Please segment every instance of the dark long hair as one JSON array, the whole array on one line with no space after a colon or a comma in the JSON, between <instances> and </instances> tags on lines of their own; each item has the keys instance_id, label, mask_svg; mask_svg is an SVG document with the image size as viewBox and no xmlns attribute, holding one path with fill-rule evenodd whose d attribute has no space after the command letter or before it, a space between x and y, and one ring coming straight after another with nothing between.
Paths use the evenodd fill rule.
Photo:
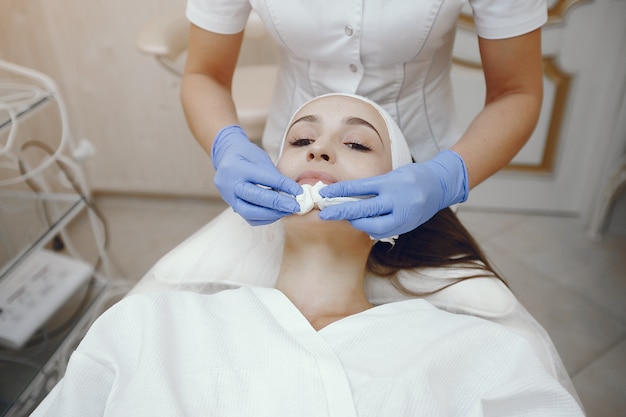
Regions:
<instances>
[{"instance_id":1,"label":"dark long hair","mask_svg":"<svg viewBox=\"0 0 626 417\"><path fill-rule=\"evenodd\" d=\"M406 294L414 296L420 296L432 294L458 282L468 279L479 277L495 277L499 279L506 285L504 279L496 272L480 247L452 210L447 208L440 211L429 220L417 228L410 232L400 235L393 246L384 242L377 242L373 247L369 256L367 266L368 270L380 276L387 277L397 289ZM446 280L445 284L435 290L423 293L417 293L406 288L397 277L397 272L402 269L413 269L418 271L422 269L441 267L467 268L468 272L467 276Z\"/></svg>"}]
</instances>

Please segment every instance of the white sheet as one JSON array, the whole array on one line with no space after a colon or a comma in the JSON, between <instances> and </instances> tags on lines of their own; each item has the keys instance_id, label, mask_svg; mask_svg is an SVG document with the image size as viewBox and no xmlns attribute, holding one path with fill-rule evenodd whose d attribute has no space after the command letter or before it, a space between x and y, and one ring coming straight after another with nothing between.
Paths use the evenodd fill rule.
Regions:
<instances>
[{"instance_id":1,"label":"white sheet","mask_svg":"<svg viewBox=\"0 0 626 417\"><path fill-rule=\"evenodd\" d=\"M502 327L478 318L442 312L423 300L412 300L382 305L338 321L317 332L283 294L276 289L246 287L211 295L183 292L137 295L124 299L98 319L71 359L66 376L32 416L84 417L94 415L117 416L293 416L464 416L583 416L574 399L545 369L529 343Z\"/></svg>"},{"instance_id":2,"label":"white sheet","mask_svg":"<svg viewBox=\"0 0 626 417\"><path fill-rule=\"evenodd\" d=\"M264 226L252 227L229 208L159 260L131 291L132 294L151 293L167 290L187 290L208 294L228 288L236 288L243 285L273 287L277 276L282 256L283 238L282 224L278 222ZM471 279L451 286L442 291L422 297L439 308L453 313L466 314L486 319L504 326L520 335L532 344L547 369L574 397L579 398L570 378L549 336L541 326L526 310L506 286L494 277ZM446 285L450 280L474 274L471 270L448 267L424 269L417 271L400 271L399 279L411 290L426 293ZM412 298L394 288L386 278L368 275L366 279L366 294L373 304L382 304Z\"/></svg>"}]
</instances>

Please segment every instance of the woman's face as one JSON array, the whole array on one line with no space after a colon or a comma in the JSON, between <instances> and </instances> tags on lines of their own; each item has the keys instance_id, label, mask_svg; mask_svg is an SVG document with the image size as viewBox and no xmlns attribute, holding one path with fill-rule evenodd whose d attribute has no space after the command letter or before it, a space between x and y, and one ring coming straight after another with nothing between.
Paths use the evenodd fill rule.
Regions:
<instances>
[{"instance_id":1,"label":"woman's face","mask_svg":"<svg viewBox=\"0 0 626 417\"><path fill-rule=\"evenodd\" d=\"M314 184L321 181L327 184L342 181L379 175L390 171L392 167L390 144L388 132L383 118L378 111L369 104L355 98L340 96L322 97L306 105L297 113L288 129L281 157L277 164L278 171L301 184Z\"/></svg>"}]
</instances>

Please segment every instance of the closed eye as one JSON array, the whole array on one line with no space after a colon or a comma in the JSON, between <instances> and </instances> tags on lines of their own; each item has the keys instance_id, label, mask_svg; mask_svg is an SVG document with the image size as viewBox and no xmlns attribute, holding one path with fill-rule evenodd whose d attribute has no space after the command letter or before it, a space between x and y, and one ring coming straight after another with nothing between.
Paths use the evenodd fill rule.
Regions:
<instances>
[{"instance_id":1,"label":"closed eye","mask_svg":"<svg viewBox=\"0 0 626 417\"><path fill-rule=\"evenodd\" d=\"M373 149L369 146L358 142L350 142L345 145L352 149L357 151L366 152L370 151Z\"/></svg>"},{"instance_id":2,"label":"closed eye","mask_svg":"<svg viewBox=\"0 0 626 417\"><path fill-rule=\"evenodd\" d=\"M313 143L314 141L313 139L303 138L295 138L288 143L292 146L300 147L307 146Z\"/></svg>"}]
</instances>

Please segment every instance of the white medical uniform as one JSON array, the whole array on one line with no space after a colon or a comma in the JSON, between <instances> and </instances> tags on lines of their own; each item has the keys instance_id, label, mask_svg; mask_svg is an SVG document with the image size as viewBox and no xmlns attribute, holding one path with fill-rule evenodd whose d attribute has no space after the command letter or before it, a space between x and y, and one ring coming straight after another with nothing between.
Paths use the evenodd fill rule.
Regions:
<instances>
[{"instance_id":1,"label":"white medical uniform","mask_svg":"<svg viewBox=\"0 0 626 417\"><path fill-rule=\"evenodd\" d=\"M269 288L244 287L211 295L177 292L132 296L121 301L98 319L72 356L65 376L32 416L86 417L95 416L273 416L349 417L360 416L460 416L527 416L574 417L583 415L574 399L555 379L548 375L533 350L526 341L500 326L477 318L443 312L423 300L411 300L381 305L333 323L317 332L281 291Z\"/></svg>"},{"instance_id":2,"label":"white medical uniform","mask_svg":"<svg viewBox=\"0 0 626 417\"><path fill-rule=\"evenodd\" d=\"M465 0L368 0L356 1L316 0L187 0L187 18L197 26L215 32L229 34L243 31L251 7L256 10L271 35L281 48L281 61L275 94L263 140L264 147L274 159L278 154L278 147L288 119L301 104L315 96L332 92L354 93L367 97L378 103L394 117L407 137L413 157L418 161L429 159L441 149L451 147L460 137L461 133L456 124L450 75L452 51L458 17ZM478 35L485 38L507 38L527 33L543 25L547 19L546 0L470 0Z\"/></svg>"}]
</instances>

